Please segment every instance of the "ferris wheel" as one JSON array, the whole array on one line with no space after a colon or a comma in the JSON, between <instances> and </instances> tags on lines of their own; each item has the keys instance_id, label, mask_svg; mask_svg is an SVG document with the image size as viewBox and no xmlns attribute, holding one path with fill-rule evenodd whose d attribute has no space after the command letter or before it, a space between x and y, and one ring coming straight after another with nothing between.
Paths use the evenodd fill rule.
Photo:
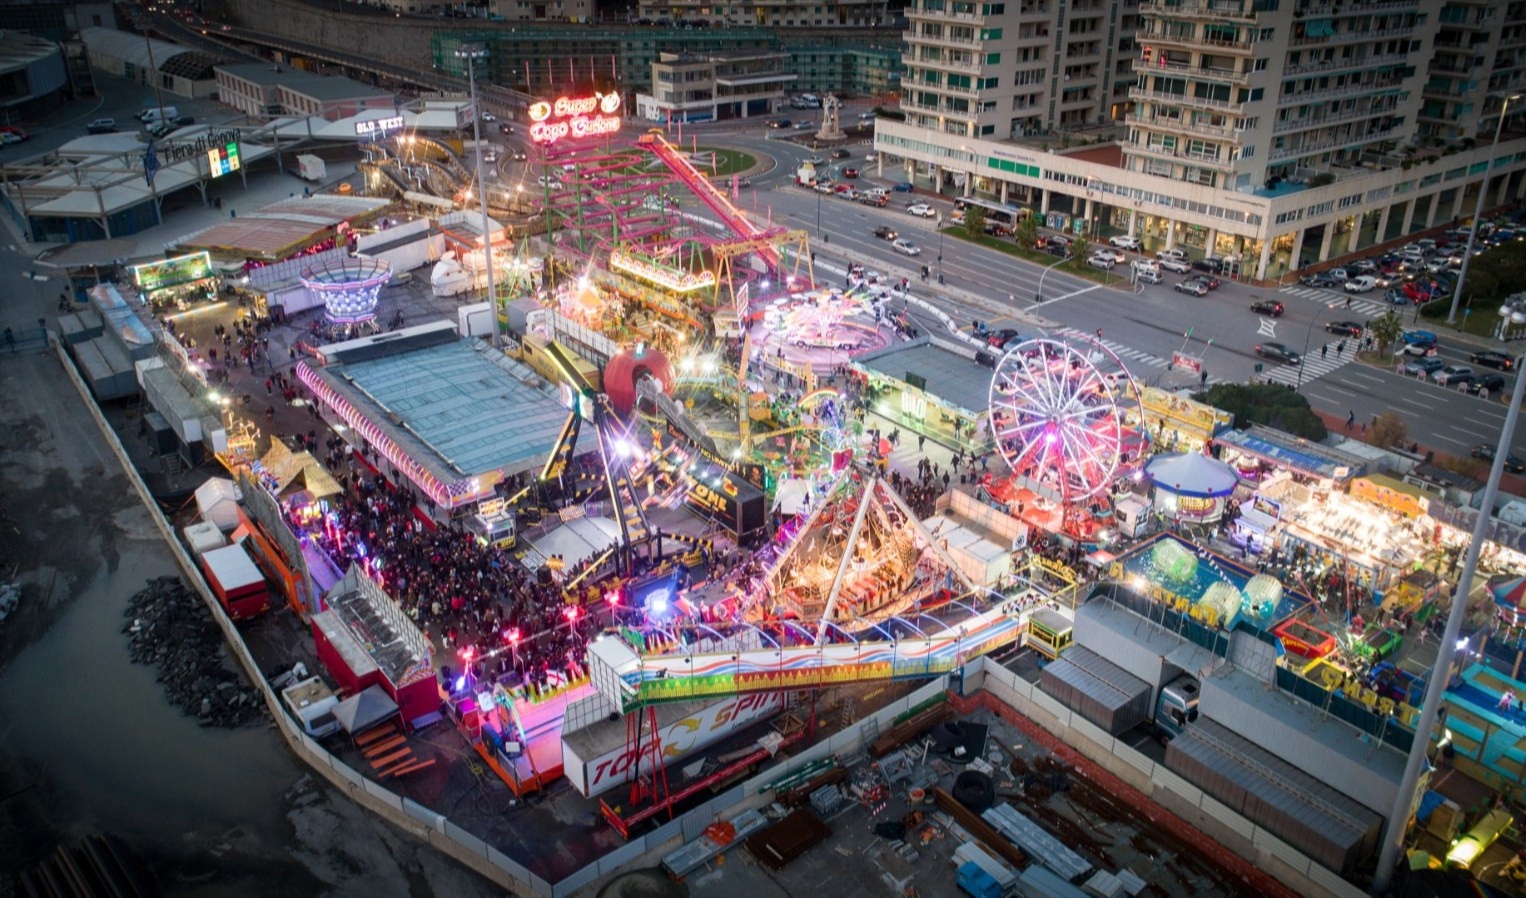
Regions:
<instances>
[{"instance_id":1,"label":"ferris wheel","mask_svg":"<svg viewBox=\"0 0 1526 898\"><path fill-rule=\"evenodd\" d=\"M1138 402L1138 391L1120 359L1100 343L1086 338L1062 339L1045 337L1025 341L1006 352L997 364L990 386L990 422L997 449L1014 472L1049 490L1068 506L1103 493L1115 479L1123 462L1127 405Z\"/></svg>"}]
</instances>

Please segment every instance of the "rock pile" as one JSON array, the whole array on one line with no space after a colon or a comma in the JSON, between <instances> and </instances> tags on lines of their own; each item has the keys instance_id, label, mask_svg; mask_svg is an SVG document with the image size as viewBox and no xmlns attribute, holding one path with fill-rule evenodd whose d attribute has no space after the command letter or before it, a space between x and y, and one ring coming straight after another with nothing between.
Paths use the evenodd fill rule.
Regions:
<instances>
[{"instance_id":1,"label":"rock pile","mask_svg":"<svg viewBox=\"0 0 1526 898\"><path fill-rule=\"evenodd\" d=\"M159 667L158 681L164 685L169 700L189 715L196 716L202 726L233 728L257 721L265 709L256 691L243 686L239 676L225 666L222 635L202 600L177 577L154 578L129 600L123 632L129 636L131 661Z\"/></svg>"}]
</instances>

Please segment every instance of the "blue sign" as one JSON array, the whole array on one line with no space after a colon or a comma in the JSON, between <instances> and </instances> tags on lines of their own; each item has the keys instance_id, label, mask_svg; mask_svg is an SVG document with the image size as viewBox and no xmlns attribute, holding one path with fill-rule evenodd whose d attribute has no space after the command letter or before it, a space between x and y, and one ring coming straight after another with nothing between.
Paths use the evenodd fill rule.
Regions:
<instances>
[{"instance_id":1,"label":"blue sign","mask_svg":"<svg viewBox=\"0 0 1526 898\"><path fill-rule=\"evenodd\" d=\"M143 159L143 163L146 182L151 189L153 188L155 175L160 168L160 164L155 153L154 145L151 142L147 147Z\"/></svg>"}]
</instances>

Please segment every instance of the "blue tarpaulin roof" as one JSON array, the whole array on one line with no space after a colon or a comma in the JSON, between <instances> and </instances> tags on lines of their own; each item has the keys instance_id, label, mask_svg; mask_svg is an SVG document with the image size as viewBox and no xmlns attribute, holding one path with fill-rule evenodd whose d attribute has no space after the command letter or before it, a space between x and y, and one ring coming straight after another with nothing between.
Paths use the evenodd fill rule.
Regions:
<instances>
[{"instance_id":1,"label":"blue tarpaulin roof","mask_svg":"<svg viewBox=\"0 0 1526 898\"><path fill-rule=\"evenodd\" d=\"M1300 440L1296 437L1268 428L1254 426L1249 430L1231 430L1219 435L1216 439L1234 446L1242 451L1273 463L1283 465L1309 475L1338 480L1345 480L1364 473L1366 469L1364 460L1325 446Z\"/></svg>"}]
</instances>

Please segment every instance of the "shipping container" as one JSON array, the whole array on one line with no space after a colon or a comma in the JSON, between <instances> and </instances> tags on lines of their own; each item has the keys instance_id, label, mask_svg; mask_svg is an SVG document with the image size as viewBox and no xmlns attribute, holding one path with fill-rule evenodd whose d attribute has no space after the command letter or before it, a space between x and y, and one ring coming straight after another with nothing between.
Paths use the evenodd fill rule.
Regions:
<instances>
[{"instance_id":1,"label":"shipping container","mask_svg":"<svg viewBox=\"0 0 1526 898\"><path fill-rule=\"evenodd\" d=\"M1167 745L1165 765L1210 795L1321 864L1345 876L1377 848L1383 819L1379 814L1218 723L1204 719L1189 727Z\"/></svg>"},{"instance_id":2,"label":"shipping container","mask_svg":"<svg viewBox=\"0 0 1526 898\"><path fill-rule=\"evenodd\" d=\"M1146 721L1151 711L1151 686L1083 646L1073 646L1060 658L1044 667L1039 684L1040 688L1111 735L1116 736Z\"/></svg>"}]
</instances>

